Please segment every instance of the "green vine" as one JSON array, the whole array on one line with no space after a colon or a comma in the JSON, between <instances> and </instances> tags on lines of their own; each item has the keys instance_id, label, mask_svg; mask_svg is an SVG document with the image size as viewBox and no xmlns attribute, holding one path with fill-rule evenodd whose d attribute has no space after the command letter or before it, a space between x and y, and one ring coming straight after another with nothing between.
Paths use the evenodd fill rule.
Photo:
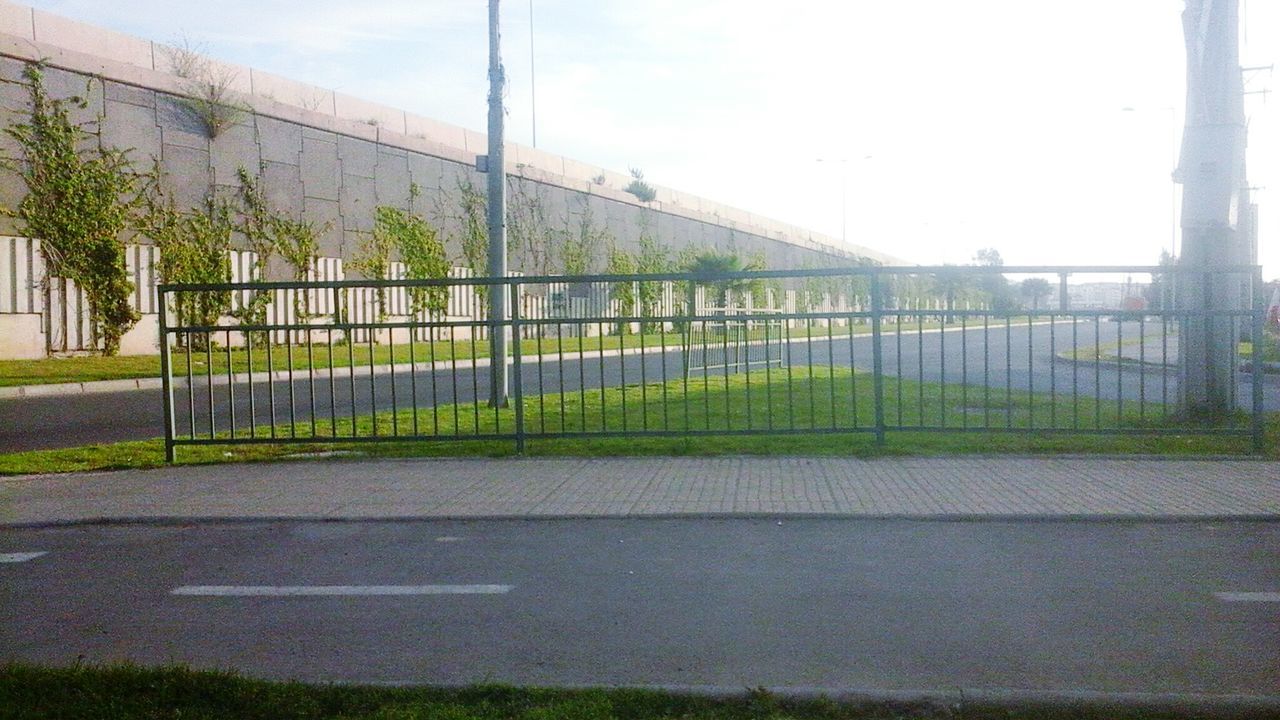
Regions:
<instances>
[{"instance_id":1,"label":"green vine","mask_svg":"<svg viewBox=\"0 0 1280 720\"><path fill-rule=\"evenodd\" d=\"M457 239L463 255L462 260L475 277L486 276L488 266L488 232L486 212L487 205L485 193L473 183L470 177L461 172L456 179L457 199L457 213L437 207L437 215L452 221L460 228L460 235ZM482 313L487 306L488 287L477 285L473 289ZM436 200L442 204L449 202L443 193Z\"/></svg>"},{"instance_id":2,"label":"green vine","mask_svg":"<svg viewBox=\"0 0 1280 720\"><path fill-rule=\"evenodd\" d=\"M636 256L636 272L644 274L652 274L668 272L673 269L673 262L668 247L657 241L649 231L647 219L642 218L638 248L639 252ZM642 281L637 284L638 296L642 318L658 317L661 309L662 290L665 283L657 281ZM642 332L651 332L655 326L651 321L642 324Z\"/></svg>"},{"instance_id":3,"label":"green vine","mask_svg":"<svg viewBox=\"0 0 1280 720\"><path fill-rule=\"evenodd\" d=\"M406 277L416 279L445 279L450 269L444 246L436 230L423 218L412 212L389 206L378 206L375 210L375 228L362 243L360 252L349 264L368 279L386 279L389 275L392 252L398 253L405 266ZM444 286L409 287L410 306L413 313L425 311L438 316L447 310L449 288ZM420 193L415 184L410 186L411 203ZM385 315L385 300L380 292L379 311Z\"/></svg>"},{"instance_id":4,"label":"green vine","mask_svg":"<svg viewBox=\"0 0 1280 720\"><path fill-rule=\"evenodd\" d=\"M255 268L258 279L265 278L271 256L278 255L288 264L294 281L304 281L318 254L318 237L330 229L329 222L318 227L312 223L296 219L270 205L261 186L261 181L241 166L236 173L240 181L241 221L239 229L245 237L250 250L256 253ZM265 309L270 300L270 294L259 290L237 314L245 323L261 323L265 318ZM308 293L297 293L295 297L295 311L299 319L311 317Z\"/></svg>"},{"instance_id":5,"label":"green vine","mask_svg":"<svg viewBox=\"0 0 1280 720\"><path fill-rule=\"evenodd\" d=\"M621 275L636 274L638 265L636 256L616 246L610 247L606 270L606 274ZM625 316L631 315L635 306L636 296L635 282L612 282L610 286L610 298L619 304L619 312ZM630 334L630 323L620 322L615 324L615 334L620 335Z\"/></svg>"},{"instance_id":6,"label":"green vine","mask_svg":"<svg viewBox=\"0 0 1280 720\"><path fill-rule=\"evenodd\" d=\"M546 276L552 272L556 251L564 245L563 237L566 233L555 228L548 222L541 184L514 178L509 178L508 235L508 252L518 253L521 268L528 273ZM533 188L532 193L527 189L531 184Z\"/></svg>"},{"instance_id":7,"label":"green vine","mask_svg":"<svg viewBox=\"0 0 1280 720\"><path fill-rule=\"evenodd\" d=\"M15 211L4 211L22 222L25 234L40 239L50 275L73 280L86 295L95 340L100 340L104 355L116 355L122 336L138 321L139 315L128 303L134 289L127 272L122 234L130 225L139 202L139 179L123 151L100 146L96 135L70 120L69 106L88 107L84 98L53 99L48 96L43 83L42 64L26 65L23 72L31 102L30 122L10 125L3 130L18 143L22 157L5 159L5 166L21 175L29 191Z\"/></svg>"},{"instance_id":8,"label":"green vine","mask_svg":"<svg viewBox=\"0 0 1280 720\"><path fill-rule=\"evenodd\" d=\"M158 252L156 269L161 283L201 284L227 283L231 281L230 251L232 235L235 229L231 207L224 201L207 200L204 212L181 212L162 192L158 170L146 199L146 210L139 219L138 230L153 240ZM222 315L231 314L231 291L221 290L180 293L174 296L173 306L180 324L214 325ZM180 337L180 343L194 350L203 350L211 340L207 335L190 338L189 344Z\"/></svg>"},{"instance_id":9,"label":"green vine","mask_svg":"<svg viewBox=\"0 0 1280 720\"><path fill-rule=\"evenodd\" d=\"M566 237L562 250L561 259L564 275L582 275L589 274L595 266L595 259L599 256L600 248L613 240L607 228L596 226L590 206L584 200L584 209L579 218L577 232Z\"/></svg>"}]
</instances>

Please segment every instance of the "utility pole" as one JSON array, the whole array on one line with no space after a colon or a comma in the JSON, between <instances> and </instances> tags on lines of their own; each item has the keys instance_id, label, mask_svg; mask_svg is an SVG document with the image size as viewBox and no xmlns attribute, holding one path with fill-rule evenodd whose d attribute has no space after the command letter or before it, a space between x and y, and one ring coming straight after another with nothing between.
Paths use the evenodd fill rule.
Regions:
<instances>
[{"instance_id":1,"label":"utility pole","mask_svg":"<svg viewBox=\"0 0 1280 720\"><path fill-rule=\"evenodd\" d=\"M1175 302L1181 315L1179 341L1179 393L1182 412L1192 416L1219 417L1235 408L1235 318L1221 313L1241 310L1246 296L1241 274L1222 272L1223 267L1246 265L1239 213L1245 181L1245 124L1238 40L1238 0L1186 0L1183 23L1187 53L1187 97L1182 152L1174 179L1183 185L1182 224L1182 249L1176 276Z\"/></svg>"},{"instance_id":2,"label":"utility pole","mask_svg":"<svg viewBox=\"0 0 1280 720\"><path fill-rule=\"evenodd\" d=\"M529 0L529 14L530 18L529 22L530 34L530 68L531 90L532 146L537 149L536 116L536 77L534 43L534 9L533 0Z\"/></svg>"},{"instance_id":3,"label":"utility pole","mask_svg":"<svg viewBox=\"0 0 1280 720\"><path fill-rule=\"evenodd\" d=\"M487 176L487 221L489 245L488 274L491 278L507 278L507 269L505 214L506 206L504 145L504 120L503 93L505 80L500 50L499 11L500 0L489 0L489 75L488 154L483 166ZM507 285L489 285L488 293L490 324L490 370L491 380L489 404L493 407L504 407L508 406L507 328L505 324L509 301Z\"/></svg>"}]
</instances>

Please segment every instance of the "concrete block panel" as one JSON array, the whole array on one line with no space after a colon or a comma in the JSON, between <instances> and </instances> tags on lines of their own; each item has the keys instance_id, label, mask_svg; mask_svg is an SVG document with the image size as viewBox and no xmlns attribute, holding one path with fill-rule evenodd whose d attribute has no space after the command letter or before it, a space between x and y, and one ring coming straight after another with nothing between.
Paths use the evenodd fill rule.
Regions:
<instances>
[{"instance_id":1,"label":"concrete block panel","mask_svg":"<svg viewBox=\"0 0 1280 720\"><path fill-rule=\"evenodd\" d=\"M514 156L518 164L529 166L557 176L565 175L563 157L522 145L511 143L507 146L508 157Z\"/></svg>"},{"instance_id":2,"label":"concrete block panel","mask_svg":"<svg viewBox=\"0 0 1280 720\"><path fill-rule=\"evenodd\" d=\"M273 118L258 116L256 120L258 141L261 146L261 157L263 161L293 164L299 164L303 148L302 137L302 128L296 124L283 122Z\"/></svg>"},{"instance_id":3,"label":"concrete block panel","mask_svg":"<svg viewBox=\"0 0 1280 720\"><path fill-rule=\"evenodd\" d=\"M307 197L303 200L303 220L314 225L318 230L322 231L318 238L319 254L325 256L340 257L342 253L343 235L342 220L338 201Z\"/></svg>"},{"instance_id":4,"label":"concrete block panel","mask_svg":"<svg viewBox=\"0 0 1280 720\"><path fill-rule=\"evenodd\" d=\"M344 229L350 231L371 231L373 227L373 215L377 200L374 179L357 176L345 175L339 193L339 201Z\"/></svg>"},{"instance_id":5,"label":"concrete block panel","mask_svg":"<svg viewBox=\"0 0 1280 720\"><path fill-rule=\"evenodd\" d=\"M301 129L303 139L313 139L333 143L337 143L337 135L331 130L307 126L303 126Z\"/></svg>"},{"instance_id":6,"label":"concrete block panel","mask_svg":"<svg viewBox=\"0 0 1280 720\"><path fill-rule=\"evenodd\" d=\"M156 98L156 120L165 133L165 143L207 149L208 139L207 128L195 111L181 99L169 94L158 94Z\"/></svg>"},{"instance_id":7,"label":"concrete block panel","mask_svg":"<svg viewBox=\"0 0 1280 720\"><path fill-rule=\"evenodd\" d=\"M100 136L103 145L127 151L130 159L140 168L148 167L154 160L159 160L162 154L161 147L161 132L157 123L154 109L107 99L105 106L105 114L101 125Z\"/></svg>"},{"instance_id":8,"label":"concrete block panel","mask_svg":"<svg viewBox=\"0 0 1280 720\"><path fill-rule=\"evenodd\" d=\"M146 314L127 332L121 337L119 354L123 356L136 355L153 355L159 353L159 341L158 316L154 314Z\"/></svg>"},{"instance_id":9,"label":"concrete block panel","mask_svg":"<svg viewBox=\"0 0 1280 720\"><path fill-rule=\"evenodd\" d=\"M432 141L466 151L465 129L463 128L413 114L405 114L405 134L411 137L416 137Z\"/></svg>"},{"instance_id":10,"label":"concrete block panel","mask_svg":"<svg viewBox=\"0 0 1280 720\"><path fill-rule=\"evenodd\" d=\"M384 127L405 135L406 124L404 111L337 92L334 96L335 108L335 115L339 118L359 122L378 127Z\"/></svg>"},{"instance_id":11,"label":"concrete block panel","mask_svg":"<svg viewBox=\"0 0 1280 720\"><path fill-rule=\"evenodd\" d=\"M564 177L576 180L585 180L592 183L596 177L604 172L603 168L586 163L581 162L567 158L562 158L563 171Z\"/></svg>"},{"instance_id":12,"label":"concrete block panel","mask_svg":"<svg viewBox=\"0 0 1280 720\"><path fill-rule=\"evenodd\" d=\"M338 191L341 184L341 166L338 155L338 146L335 137L333 142L308 137L304 135L302 139L302 149L300 169L304 193L305 197L337 201L339 197Z\"/></svg>"},{"instance_id":13,"label":"concrete block panel","mask_svg":"<svg viewBox=\"0 0 1280 720\"><path fill-rule=\"evenodd\" d=\"M42 316L38 314L0 314L0 360L39 359L44 357L45 338L42 329Z\"/></svg>"},{"instance_id":14,"label":"concrete block panel","mask_svg":"<svg viewBox=\"0 0 1280 720\"><path fill-rule=\"evenodd\" d=\"M67 105L71 122L82 125L95 123L103 111L104 96L102 83L80 74L50 67L43 70L43 83L49 98L72 101ZM77 105L82 101L87 105L82 108Z\"/></svg>"},{"instance_id":15,"label":"concrete block panel","mask_svg":"<svg viewBox=\"0 0 1280 720\"><path fill-rule=\"evenodd\" d=\"M214 183L228 185L238 184L238 170L242 167L251 174L258 173L261 160L256 134L253 127L245 125L235 125L224 130L209 144Z\"/></svg>"},{"instance_id":16,"label":"concrete block panel","mask_svg":"<svg viewBox=\"0 0 1280 720\"><path fill-rule=\"evenodd\" d=\"M209 151L184 146L164 144L162 148L162 159L161 166L165 176L165 185L179 208L199 208L203 206L212 184Z\"/></svg>"},{"instance_id":17,"label":"concrete block panel","mask_svg":"<svg viewBox=\"0 0 1280 720\"><path fill-rule=\"evenodd\" d=\"M446 162L434 157L413 153L408 156L407 162L411 182L417 183L424 192L429 188L440 188L444 186L445 168Z\"/></svg>"},{"instance_id":18,"label":"concrete block panel","mask_svg":"<svg viewBox=\"0 0 1280 720\"><path fill-rule=\"evenodd\" d=\"M260 186L269 205L276 210L292 218L297 219L302 217L304 208L304 198L299 166L277 163L264 163L259 176Z\"/></svg>"},{"instance_id":19,"label":"concrete block panel","mask_svg":"<svg viewBox=\"0 0 1280 720\"><path fill-rule=\"evenodd\" d=\"M401 208L407 208L409 203L409 191L410 177L407 155L390 151L385 148L379 148L375 179L375 186L377 201L379 205L389 205Z\"/></svg>"},{"instance_id":20,"label":"concrete block panel","mask_svg":"<svg viewBox=\"0 0 1280 720\"><path fill-rule=\"evenodd\" d=\"M31 8L5 2L0 2L0 32L34 41L34 29L33 12Z\"/></svg>"},{"instance_id":21,"label":"concrete block panel","mask_svg":"<svg viewBox=\"0 0 1280 720\"><path fill-rule=\"evenodd\" d=\"M89 25L38 10L32 12L33 24L33 39L37 42L70 49L127 64L150 69L154 68L152 43L132 36Z\"/></svg>"},{"instance_id":22,"label":"concrete block panel","mask_svg":"<svg viewBox=\"0 0 1280 720\"><path fill-rule=\"evenodd\" d=\"M251 89L254 95L268 98L311 111L331 115L335 114L334 93L335 92L255 69L250 69L249 74Z\"/></svg>"},{"instance_id":23,"label":"concrete block panel","mask_svg":"<svg viewBox=\"0 0 1280 720\"><path fill-rule=\"evenodd\" d=\"M12 122L27 122L30 118L30 95L27 86L11 82L0 82L0 118L3 118L6 125Z\"/></svg>"},{"instance_id":24,"label":"concrete block panel","mask_svg":"<svg viewBox=\"0 0 1280 720\"><path fill-rule=\"evenodd\" d=\"M487 154L488 150L487 134L471 130L464 130L464 139L465 149L469 152L480 155Z\"/></svg>"},{"instance_id":25,"label":"concrete block panel","mask_svg":"<svg viewBox=\"0 0 1280 720\"><path fill-rule=\"evenodd\" d=\"M377 145L369 141L338 135L338 155L342 165L342 172L344 176L357 176L370 179L375 177L377 158Z\"/></svg>"},{"instance_id":26,"label":"concrete block panel","mask_svg":"<svg viewBox=\"0 0 1280 720\"><path fill-rule=\"evenodd\" d=\"M0 57L0 83L24 83L25 79L23 73L28 63L18 59L6 57Z\"/></svg>"},{"instance_id":27,"label":"concrete block panel","mask_svg":"<svg viewBox=\"0 0 1280 720\"><path fill-rule=\"evenodd\" d=\"M107 80L104 84L104 92L106 100L135 105L154 110L156 103L156 92L152 90Z\"/></svg>"}]
</instances>

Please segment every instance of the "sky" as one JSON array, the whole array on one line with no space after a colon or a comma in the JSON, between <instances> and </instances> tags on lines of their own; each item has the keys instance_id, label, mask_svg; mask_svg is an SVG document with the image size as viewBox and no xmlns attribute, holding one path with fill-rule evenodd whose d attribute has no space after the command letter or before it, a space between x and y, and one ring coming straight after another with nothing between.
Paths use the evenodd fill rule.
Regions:
<instances>
[{"instance_id":1,"label":"sky","mask_svg":"<svg viewBox=\"0 0 1280 720\"><path fill-rule=\"evenodd\" d=\"M1176 238L1176 189L1170 178L1181 133L1186 73L1179 0L966 0L776 0L503 0L502 33L509 84L507 140L531 145L536 98L537 148L619 171L640 167L648 180L925 264L969 262L978 248L995 247L1008 264L1154 264ZM487 4L482 0L218 0L33 0L24 4L160 42L188 41L216 57L481 131L486 128ZM1249 176L1261 214L1260 253L1267 277L1280 277L1280 96L1248 94ZM1280 2L1240 0L1243 23L1241 59L1244 66L1271 65L1280 53ZM1277 88L1273 73L1250 73L1246 90Z\"/></svg>"}]
</instances>

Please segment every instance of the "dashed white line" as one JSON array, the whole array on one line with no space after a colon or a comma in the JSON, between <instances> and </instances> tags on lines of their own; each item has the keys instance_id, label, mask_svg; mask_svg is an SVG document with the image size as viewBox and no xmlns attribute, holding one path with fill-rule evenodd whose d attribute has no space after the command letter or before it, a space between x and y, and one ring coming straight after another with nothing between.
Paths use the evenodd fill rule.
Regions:
<instances>
[{"instance_id":1,"label":"dashed white line","mask_svg":"<svg viewBox=\"0 0 1280 720\"><path fill-rule=\"evenodd\" d=\"M472 584L468 585L324 585L302 586L182 586L171 591L172 595L193 596L245 597L255 596L272 597L295 596L364 596L502 594L509 592L513 586L496 584Z\"/></svg>"},{"instance_id":2,"label":"dashed white line","mask_svg":"<svg viewBox=\"0 0 1280 720\"><path fill-rule=\"evenodd\" d=\"M1280 592L1217 592L1213 594L1220 600L1226 602L1280 602Z\"/></svg>"},{"instance_id":3,"label":"dashed white line","mask_svg":"<svg viewBox=\"0 0 1280 720\"><path fill-rule=\"evenodd\" d=\"M24 552L0 553L0 563L17 563L26 562L41 556L47 554L47 551L38 551L36 552Z\"/></svg>"}]
</instances>

